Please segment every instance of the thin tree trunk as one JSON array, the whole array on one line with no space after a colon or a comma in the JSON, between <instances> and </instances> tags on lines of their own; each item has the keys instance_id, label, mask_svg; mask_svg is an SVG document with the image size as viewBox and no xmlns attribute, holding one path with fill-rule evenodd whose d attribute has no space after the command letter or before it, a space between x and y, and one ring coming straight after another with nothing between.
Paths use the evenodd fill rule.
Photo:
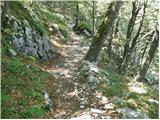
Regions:
<instances>
[{"instance_id":1,"label":"thin tree trunk","mask_svg":"<svg viewBox=\"0 0 160 120\"><path fill-rule=\"evenodd\" d=\"M118 29L119 19L117 18L115 25L115 26L112 30L111 36L110 36L108 44L108 60L110 61L108 61L110 64L112 50L112 39L117 37Z\"/></svg>"},{"instance_id":2,"label":"thin tree trunk","mask_svg":"<svg viewBox=\"0 0 160 120\"><path fill-rule=\"evenodd\" d=\"M144 49L142 54L141 61L143 61L144 55L146 52L148 46L150 42L150 41L148 41L147 42ZM153 35L152 36L151 34L150 39L151 40ZM152 31L152 34L155 32L153 31Z\"/></svg>"},{"instance_id":3,"label":"thin tree trunk","mask_svg":"<svg viewBox=\"0 0 160 120\"><path fill-rule=\"evenodd\" d=\"M155 54L158 47L159 39L159 34L158 25L156 25L156 27L155 31L153 35L153 40L149 50L146 58L144 62L143 62L141 67L139 71L137 77L136 75L136 80L138 80L139 81L144 79L145 75L147 72L153 58Z\"/></svg>"},{"instance_id":4,"label":"thin tree trunk","mask_svg":"<svg viewBox=\"0 0 160 120\"><path fill-rule=\"evenodd\" d=\"M145 3L144 2L143 13L140 23L138 30L138 31L132 41L131 45L131 47L129 47L129 43L128 42L130 42L131 40L131 38L132 32L130 35L130 39L129 37L130 41L129 41L126 43L128 44L127 51L125 49L124 53L125 53L123 57L123 60L121 66L121 70L125 70L125 68L128 64L129 59L137 42L137 40L139 37L143 23L145 13L146 7L147 4ZM136 17L137 15L139 13L136 13ZM134 22L135 24L135 21Z\"/></svg>"},{"instance_id":5,"label":"thin tree trunk","mask_svg":"<svg viewBox=\"0 0 160 120\"><path fill-rule=\"evenodd\" d=\"M107 10L105 17L106 17L108 18L104 20L100 26L97 34L92 42L92 43L84 59L89 61L91 62L95 61L94 62L96 61L100 51L104 42L105 42L105 38L107 38L107 40L110 36L111 35L114 24L117 17L118 16L121 5L121 1L114 1L116 2L111 2L108 8L108 12Z\"/></svg>"},{"instance_id":6,"label":"thin tree trunk","mask_svg":"<svg viewBox=\"0 0 160 120\"><path fill-rule=\"evenodd\" d=\"M5 22L5 18L8 11L9 3L9 1L4 1L4 5L1 15L1 23L3 24Z\"/></svg>"},{"instance_id":7,"label":"thin tree trunk","mask_svg":"<svg viewBox=\"0 0 160 120\"><path fill-rule=\"evenodd\" d=\"M133 2L132 5L132 16L129 21L127 31L126 42L124 46L124 50L123 59L124 59L129 50L129 44L131 40L131 37L132 33L135 23L136 18L138 14L139 10L137 10L136 3L137 2Z\"/></svg>"},{"instance_id":8,"label":"thin tree trunk","mask_svg":"<svg viewBox=\"0 0 160 120\"><path fill-rule=\"evenodd\" d=\"M114 37L118 37L117 33L119 32L118 25L119 27L119 19L117 19L114 32Z\"/></svg>"},{"instance_id":9,"label":"thin tree trunk","mask_svg":"<svg viewBox=\"0 0 160 120\"><path fill-rule=\"evenodd\" d=\"M92 22L93 27L92 30L93 28L92 33L92 41L94 39L94 35L95 27L95 1L93 0L93 14L92 12L93 16L93 24Z\"/></svg>"},{"instance_id":10,"label":"thin tree trunk","mask_svg":"<svg viewBox=\"0 0 160 120\"><path fill-rule=\"evenodd\" d=\"M149 43L150 42L147 42L144 49L142 54L141 61L143 61L144 54L146 53L147 47Z\"/></svg>"},{"instance_id":11,"label":"thin tree trunk","mask_svg":"<svg viewBox=\"0 0 160 120\"><path fill-rule=\"evenodd\" d=\"M76 10L76 22L74 28L75 31L77 31L79 22L79 5L77 1Z\"/></svg>"},{"instance_id":12,"label":"thin tree trunk","mask_svg":"<svg viewBox=\"0 0 160 120\"><path fill-rule=\"evenodd\" d=\"M111 35L110 39L109 37L108 48L108 52L107 50L108 54L108 60L110 61L108 61L110 64L111 57L112 47L112 43L113 35ZM112 33L113 33L113 32L112 31Z\"/></svg>"}]
</instances>

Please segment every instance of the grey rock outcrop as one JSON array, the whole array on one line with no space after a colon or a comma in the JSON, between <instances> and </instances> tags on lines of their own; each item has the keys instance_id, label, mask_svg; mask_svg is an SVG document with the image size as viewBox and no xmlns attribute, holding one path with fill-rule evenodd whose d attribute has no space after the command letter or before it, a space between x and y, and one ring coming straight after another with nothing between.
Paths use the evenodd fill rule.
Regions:
<instances>
[{"instance_id":1,"label":"grey rock outcrop","mask_svg":"<svg viewBox=\"0 0 160 120\"><path fill-rule=\"evenodd\" d=\"M21 21L16 19L17 18L12 17L12 19L10 20L14 21L12 25L13 27L12 39L11 41L12 45L16 48L21 52L26 55L31 55L38 58L45 60L50 59L53 57L53 52L50 41L49 40L49 36L46 34L40 35L40 33L39 33L31 27L28 21L26 20Z\"/></svg>"},{"instance_id":2,"label":"grey rock outcrop","mask_svg":"<svg viewBox=\"0 0 160 120\"><path fill-rule=\"evenodd\" d=\"M122 119L149 119L148 115L145 113L141 111L136 111L129 108L118 108L116 111L122 114Z\"/></svg>"},{"instance_id":3,"label":"grey rock outcrop","mask_svg":"<svg viewBox=\"0 0 160 120\"><path fill-rule=\"evenodd\" d=\"M123 99L116 96L114 96L111 100L112 103L117 104L123 104L124 102L124 100Z\"/></svg>"},{"instance_id":4,"label":"grey rock outcrop","mask_svg":"<svg viewBox=\"0 0 160 120\"><path fill-rule=\"evenodd\" d=\"M79 76L81 76L87 78L88 82L87 80L88 83L98 84L102 82L108 82L106 83L111 84L110 79L110 78L109 74L98 67L97 67L95 63L87 61L88 60L84 60L83 62L82 60L82 66L80 70Z\"/></svg>"}]
</instances>

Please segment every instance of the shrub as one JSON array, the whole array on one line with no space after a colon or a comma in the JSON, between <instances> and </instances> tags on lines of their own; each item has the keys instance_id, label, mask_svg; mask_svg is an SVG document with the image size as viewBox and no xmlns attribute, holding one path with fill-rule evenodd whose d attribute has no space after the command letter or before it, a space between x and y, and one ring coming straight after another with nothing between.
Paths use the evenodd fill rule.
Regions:
<instances>
[{"instance_id":1,"label":"shrub","mask_svg":"<svg viewBox=\"0 0 160 120\"><path fill-rule=\"evenodd\" d=\"M122 97L124 94L124 90L125 92L124 87L124 86L120 84L114 84L105 89L105 92L106 96L117 96Z\"/></svg>"},{"instance_id":2,"label":"shrub","mask_svg":"<svg viewBox=\"0 0 160 120\"><path fill-rule=\"evenodd\" d=\"M86 23L88 22L83 21L79 21L78 26L79 31L80 30L84 30L85 28L90 34L91 32L91 28L90 24Z\"/></svg>"},{"instance_id":3,"label":"shrub","mask_svg":"<svg viewBox=\"0 0 160 120\"><path fill-rule=\"evenodd\" d=\"M30 118L38 117L43 116L45 112L42 108L37 108L39 107L31 106L33 107L29 107L26 111L26 115Z\"/></svg>"}]
</instances>

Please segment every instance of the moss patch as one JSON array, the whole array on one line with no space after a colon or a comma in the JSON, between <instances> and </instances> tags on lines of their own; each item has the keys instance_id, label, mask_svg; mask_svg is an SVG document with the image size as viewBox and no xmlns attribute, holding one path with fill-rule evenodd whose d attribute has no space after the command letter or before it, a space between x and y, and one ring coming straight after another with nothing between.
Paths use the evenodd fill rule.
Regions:
<instances>
[{"instance_id":1,"label":"moss patch","mask_svg":"<svg viewBox=\"0 0 160 120\"><path fill-rule=\"evenodd\" d=\"M89 26L91 25L84 21L79 21L78 25L78 29L82 30L86 29L89 33L93 33L92 32L91 28L93 27Z\"/></svg>"},{"instance_id":2,"label":"moss patch","mask_svg":"<svg viewBox=\"0 0 160 120\"><path fill-rule=\"evenodd\" d=\"M43 25L42 24L39 20L34 20L30 14L27 8L25 8L21 1L10 1L9 6L10 13L20 20L22 20L26 19L28 21L32 28L36 29L41 35L45 34L47 32Z\"/></svg>"}]
</instances>

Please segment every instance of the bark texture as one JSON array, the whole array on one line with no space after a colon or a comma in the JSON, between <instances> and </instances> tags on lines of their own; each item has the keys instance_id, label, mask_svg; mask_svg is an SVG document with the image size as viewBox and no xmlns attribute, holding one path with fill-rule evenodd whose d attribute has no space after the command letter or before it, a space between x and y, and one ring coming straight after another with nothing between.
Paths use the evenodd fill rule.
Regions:
<instances>
[{"instance_id":1,"label":"bark texture","mask_svg":"<svg viewBox=\"0 0 160 120\"><path fill-rule=\"evenodd\" d=\"M92 43L84 59L89 61L91 62L96 61L100 51L104 42L105 42L106 38L109 38L112 32L113 27L116 19L119 13L119 12L121 5L121 1L114 1L116 2L111 2L108 8L108 11L106 12L105 19L100 26L96 35L92 42Z\"/></svg>"},{"instance_id":2,"label":"bark texture","mask_svg":"<svg viewBox=\"0 0 160 120\"><path fill-rule=\"evenodd\" d=\"M159 33L158 26L157 24L155 31L153 35L153 41L152 42L149 50L146 58L144 62L143 62L138 74L136 77L136 80L140 81L138 80L143 80L145 76L145 75L147 72L152 60L153 59L155 54L158 47L159 39Z\"/></svg>"},{"instance_id":3,"label":"bark texture","mask_svg":"<svg viewBox=\"0 0 160 120\"><path fill-rule=\"evenodd\" d=\"M6 15L8 11L9 5L9 1L4 1L4 4L3 9L1 15L1 23L3 24L5 20Z\"/></svg>"},{"instance_id":4,"label":"bark texture","mask_svg":"<svg viewBox=\"0 0 160 120\"><path fill-rule=\"evenodd\" d=\"M145 13L147 4L145 3L144 2L143 9L143 13L141 18L139 27L137 32L134 38L132 39L131 40L132 33L135 23L135 21L139 11L141 8L136 8L136 5L134 1L133 3L132 16L129 22L128 27L127 36L126 40L127 40L125 45L124 50L123 60L120 68L122 72L122 70L126 70L125 69L128 64L128 62L133 51L133 50L135 47L137 43L137 41L139 37L143 24L144 18Z\"/></svg>"}]
</instances>

